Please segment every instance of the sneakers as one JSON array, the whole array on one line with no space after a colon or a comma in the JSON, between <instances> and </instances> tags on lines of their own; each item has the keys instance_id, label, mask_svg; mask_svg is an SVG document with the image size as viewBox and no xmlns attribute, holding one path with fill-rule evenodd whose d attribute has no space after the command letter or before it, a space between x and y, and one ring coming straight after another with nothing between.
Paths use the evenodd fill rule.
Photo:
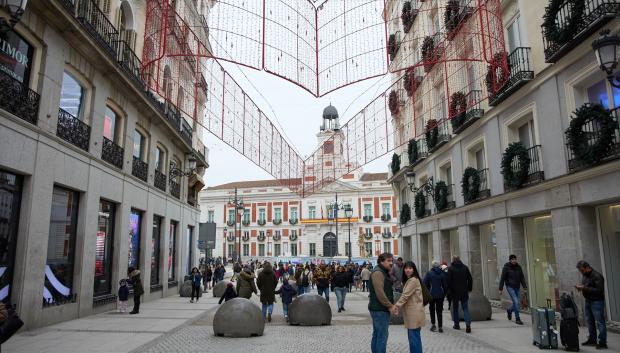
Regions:
<instances>
[{"instance_id":1,"label":"sneakers","mask_svg":"<svg viewBox=\"0 0 620 353\"><path fill-rule=\"evenodd\" d=\"M271 322L272 318L271 319L271 314L269 313L267 317L268 322Z\"/></svg>"},{"instance_id":2,"label":"sneakers","mask_svg":"<svg viewBox=\"0 0 620 353\"><path fill-rule=\"evenodd\" d=\"M518 325L523 325L524 324L520 319L516 319L515 323Z\"/></svg>"},{"instance_id":3,"label":"sneakers","mask_svg":"<svg viewBox=\"0 0 620 353\"><path fill-rule=\"evenodd\" d=\"M436 330L436 326L434 325L432 325L430 329L431 332L435 332Z\"/></svg>"},{"instance_id":4,"label":"sneakers","mask_svg":"<svg viewBox=\"0 0 620 353\"><path fill-rule=\"evenodd\" d=\"M597 350L602 349L608 349L608 347L606 343L600 343L596 345L596 348Z\"/></svg>"},{"instance_id":5,"label":"sneakers","mask_svg":"<svg viewBox=\"0 0 620 353\"><path fill-rule=\"evenodd\" d=\"M589 339L588 340L582 343L581 345L584 346L596 346L597 344L597 342L595 340Z\"/></svg>"},{"instance_id":6,"label":"sneakers","mask_svg":"<svg viewBox=\"0 0 620 353\"><path fill-rule=\"evenodd\" d=\"M470 326L466 326L466 333L471 333L471 327Z\"/></svg>"},{"instance_id":7,"label":"sneakers","mask_svg":"<svg viewBox=\"0 0 620 353\"><path fill-rule=\"evenodd\" d=\"M190 299L190 303L194 303L194 300L192 299Z\"/></svg>"},{"instance_id":8,"label":"sneakers","mask_svg":"<svg viewBox=\"0 0 620 353\"><path fill-rule=\"evenodd\" d=\"M443 333L444 332L442 327L439 327L438 330L439 333Z\"/></svg>"}]
</instances>

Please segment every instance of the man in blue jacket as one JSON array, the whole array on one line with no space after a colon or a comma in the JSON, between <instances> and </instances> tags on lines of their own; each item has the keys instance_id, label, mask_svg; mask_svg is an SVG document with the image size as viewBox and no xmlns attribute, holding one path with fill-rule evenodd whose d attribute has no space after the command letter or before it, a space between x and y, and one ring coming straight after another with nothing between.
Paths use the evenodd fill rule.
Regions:
<instances>
[{"instance_id":1,"label":"man in blue jacket","mask_svg":"<svg viewBox=\"0 0 620 353\"><path fill-rule=\"evenodd\" d=\"M442 270L438 261L432 261L432 268L425 276L423 282L425 286L429 289L432 299L429 304L430 316L432 325L430 330L434 332L438 329L435 324L436 321L435 316L437 317L438 328L439 332L443 332L442 323L442 315L444 298L447 291L447 284L445 272Z\"/></svg>"}]
</instances>

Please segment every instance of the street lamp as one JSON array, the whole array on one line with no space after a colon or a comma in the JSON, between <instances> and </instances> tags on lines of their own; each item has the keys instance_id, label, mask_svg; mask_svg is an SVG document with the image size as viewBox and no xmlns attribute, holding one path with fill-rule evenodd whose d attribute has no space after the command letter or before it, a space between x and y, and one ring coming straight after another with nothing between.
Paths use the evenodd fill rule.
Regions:
<instances>
[{"instance_id":1,"label":"street lamp","mask_svg":"<svg viewBox=\"0 0 620 353\"><path fill-rule=\"evenodd\" d=\"M348 259L350 265L352 258L351 232L351 218L353 214L353 210L350 204L346 204L344 207L345 215L347 217L348 221L348 250L347 248L348 254Z\"/></svg>"},{"instance_id":2,"label":"street lamp","mask_svg":"<svg viewBox=\"0 0 620 353\"><path fill-rule=\"evenodd\" d=\"M170 173L170 179L171 179L177 176L187 176L185 177L192 175L197 169L196 164L197 166L197 161L194 155L190 153L190 154L187 155L187 161L188 161L187 165L189 169L187 171L183 171L183 170L175 166L170 168L169 175Z\"/></svg>"},{"instance_id":3,"label":"street lamp","mask_svg":"<svg viewBox=\"0 0 620 353\"><path fill-rule=\"evenodd\" d=\"M610 30L607 29L600 32L601 37L593 42L592 45L597 61L601 70L603 70L607 75L607 79L612 86L620 89L620 73L614 74L614 71L618 65L618 48L620 45L620 37L617 35L610 35Z\"/></svg>"},{"instance_id":4,"label":"street lamp","mask_svg":"<svg viewBox=\"0 0 620 353\"><path fill-rule=\"evenodd\" d=\"M416 176L415 172L407 172L406 177L407 183L410 189L414 194L421 191L428 195L434 196L434 179L431 175L426 182L418 187L415 186L415 176Z\"/></svg>"},{"instance_id":5,"label":"street lamp","mask_svg":"<svg viewBox=\"0 0 620 353\"><path fill-rule=\"evenodd\" d=\"M336 192L335 197L335 201L327 204L328 212L328 220L329 218L329 212L330 214L332 210L333 211L332 216L333 219L335 219L336 232L336 245L337 243L339 238L338 237L338 210L343 209L344 209L344 204L338 202L338 195ZM324 256L328 256L324 253L323 254ZM330 254L331 257L334 254ZM336 254L338 253L336 250Z\"/></svg>"},{"instance_id":6,"label":"street lamp","mask_svg":"<svg viewBox=\"0 0 620 353\"><path fill-rule=\"evenodd\" d=\"M234 197L229 198L228 206L235 209L234 215L234 219L233 221L234 225L235 237L237 236L237 224L240 222L237 222L237 212L240 210L244 210L244 203L242 199L238 197L238 191L235 187ZM240 256L241 248L241 236L239 233L239 238L237 254L237 262L241 263L241 254ZM239 224L239 231L241 226Z\"/></svg>"},{"instance_id":7,"label":"street lamp","mask_svg":"<svg viewBox=\"0 0 620 353\"><path fill-rule=\"evenodd\" d=\"M0 0L0 8L8 13L10 17L9 19L3 18L5 17L0 17L0 33L5 33L13 29L25 11L27 0Z\"/></svg>"}]
</instances>

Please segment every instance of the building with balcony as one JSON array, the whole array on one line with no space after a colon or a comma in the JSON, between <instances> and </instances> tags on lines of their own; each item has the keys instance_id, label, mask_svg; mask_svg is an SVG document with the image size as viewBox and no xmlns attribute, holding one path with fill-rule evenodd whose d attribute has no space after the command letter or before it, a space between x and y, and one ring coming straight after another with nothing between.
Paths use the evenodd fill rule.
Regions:
<instances>
[{"instance_id":1,"label":"building with balcony","mask_svg":"<svg viewBox=\"0 0 620 353\"><path fill-rule=\"evenodd\" d=\"M491 300L499 302L498 285L502 267L510 254L516 254L526 273L531 306L545 305L548 299L557 307L560 293L571 292L580 277L575 268L576 261L585 259L606 276L606 298L620 298L620 282L608 279L617 278L620 254L620 177L618 113L620 91L609 83L597 63L591 45L604 27L618 34L620 2L616 0L586 0L582 13L573 14L572 2L509 0L500 2L507 66L503 73L491 72L492 63L485 63L481 74L474 69L470 76L507 75L496 87L477 83L474 78L466 85L475 89L459 98L464 109L450 114L449 125L419 123L416 131L426 131L407 142L395 133L397 149L388 173L399 200L399 209L411 209L411 217L402 223L402 255L415 261L423 271L428 270L433 260L448 261L456 254L472 269L475 290L483 293ZM417 20L434 24L434 32L449 33L443 12L456 3L463 12L469 1L406 1L416 15L409 25L415 28ZM418 94L429 92L424 86L434 75L454 77L449 65L435 64L425 73L415 71ZM429 103L440 102L440 108L420 109L423 123L427 123L435 110L450 111L450 99L427 99ZM609 320L620 321L620 304L610 299L606 310ZM393 1L389 10L400 14L404 1ZM407 107L401 109L400 122L412 119L405 114L416 114ZM402 31L402 23L393 22L389 32ZM443 43L458 39L458 35L441 39ZM472 17L461 16L465 22L477 18L475 13ZM400 51L409 44L406 40L404 36ZM547 14L551 21L545 24L543 14ZM446 93L438 92L438 97L449 97ZM479 97L470 102L470 94Z\"/></svg>"},{"instance_id":2,"label":"building with balcony","mask_svg":"<svg viewBox=\"0 0 620 353\"><path fill-rule=\"evenodd\" d=\"M329 260L340 257L343 261L351 254L352 259L369 259L383 252L400 253L400 231L397 227L396 198L387 180L387 173L365 173L358 169L305 198L283 186L276 180L262 180L235 182L206 188L200 194L201 222L216 223L216 243L212 256L236 259L239 253L242 260L255 259L276 259ZM331 141L339 136L338 113L332 105L324 110L323 123L317 136L319 146L325 146L324 141ZM333 159L329 154L338 154L333 148L323 148L321 161L329 167ZM244 208L237 210L228 202L236 194L243 200ZM353 210L351 219L346 217L343 205L350 205ZM337 201L341 208L335 212L332 206Z\"/></svg>"},{"instance_id":3,"label":"building with balcony","mask_svg":"<svg viewBox=\"0 0 620 353\"><path fill-rule=\"evenodd\" d=\"M201 140L202 135L192 118L179 113L174 106L151 93L140 74L145 12L144 1L112 0L53 0L30 2L15 29L0 35L0 177L0 300L15 303L28 329L111 310L115 305L119 279L126 278L128 266L140 269L145 290L144 301L176 294L184 276L197 261L196 243L200 213L195 196L204 185L201 177L208 166L208 152ZM198 7L207 1L192 1Z\"/></svg>"}]
</instances>

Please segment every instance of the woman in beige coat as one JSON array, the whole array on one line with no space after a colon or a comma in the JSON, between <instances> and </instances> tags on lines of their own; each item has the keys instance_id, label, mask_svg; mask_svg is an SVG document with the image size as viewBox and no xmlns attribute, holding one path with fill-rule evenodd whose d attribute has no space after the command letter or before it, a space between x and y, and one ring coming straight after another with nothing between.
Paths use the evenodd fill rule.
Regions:
<instances>
[{"instance_id":1,"label":"woman in beige coat","mask_svg":"<svg viewBox=\"0 0 620 353\"><path fill-rule=\"evenodd\" d=\"M395 305L403 315L405 328L407 329L410 349L410 353L422 353L422 345L420 332L425 323L425 316L421 283L416 265L413 262L409 261L404 264L404 288L401 296Z\"/></svg>"}]
</instances>

